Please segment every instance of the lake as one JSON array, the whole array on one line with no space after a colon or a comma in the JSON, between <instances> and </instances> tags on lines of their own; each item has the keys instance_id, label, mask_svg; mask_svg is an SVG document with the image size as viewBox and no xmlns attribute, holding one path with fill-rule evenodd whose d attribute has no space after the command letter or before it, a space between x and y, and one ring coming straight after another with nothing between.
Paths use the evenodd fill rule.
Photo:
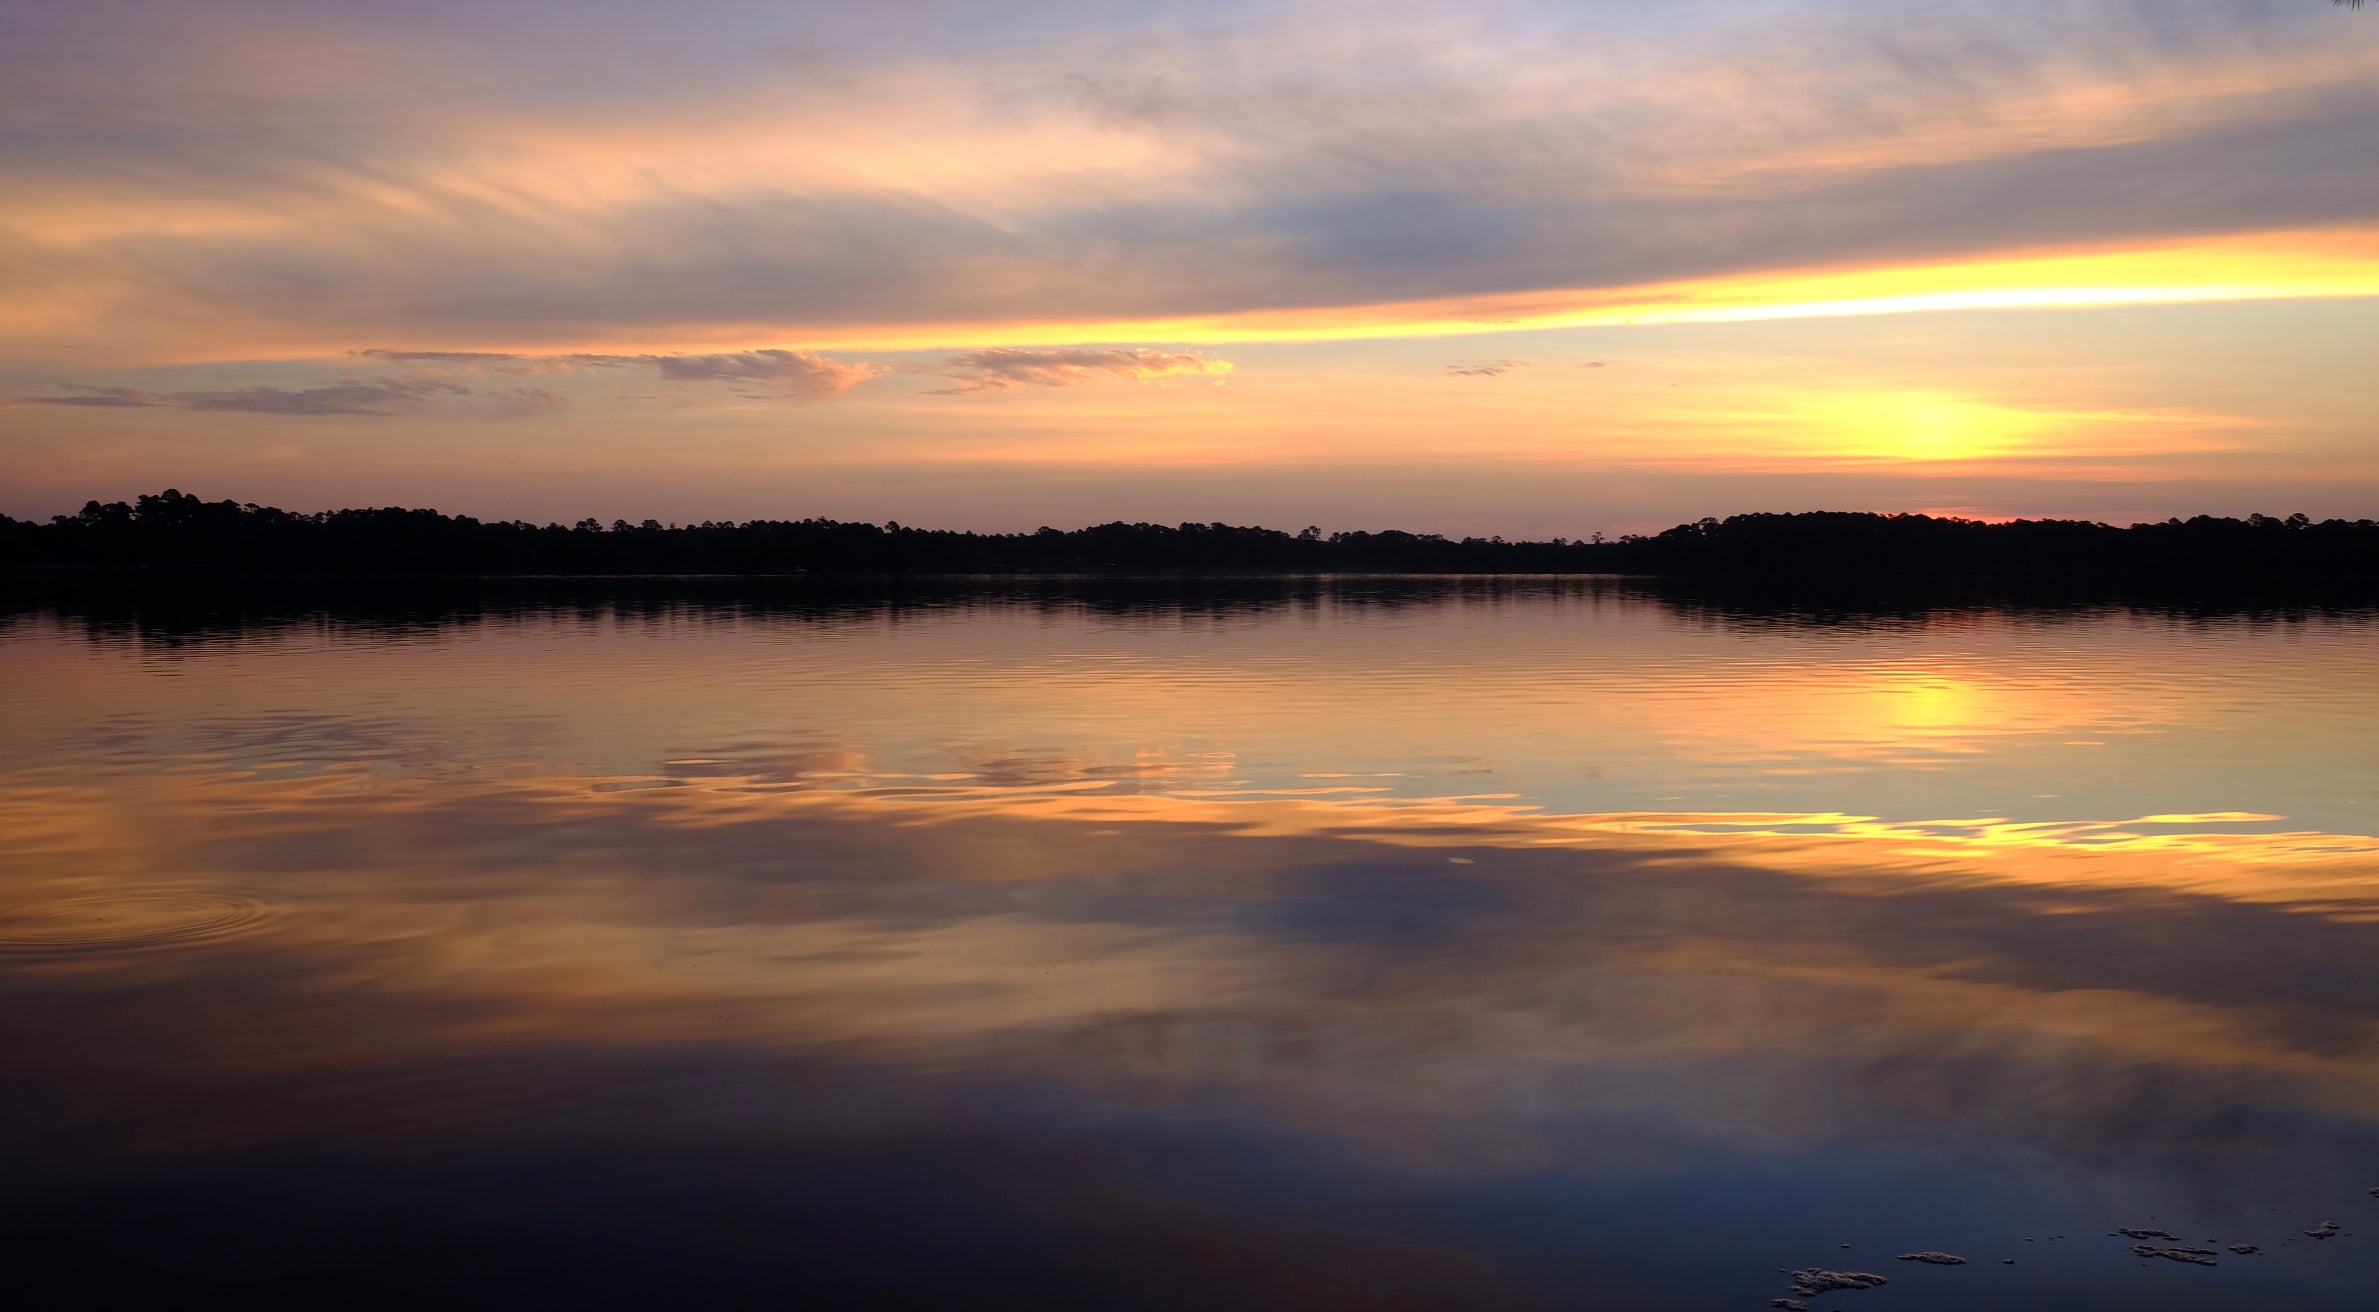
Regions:
<instances>
[{"instance_id":1,"label":"lake","mask_svg":"<svg viewBox=\"0 0 2379 1312\"><path fill-rule=\"evenodd\" d=\"M2379 1265L2379 620L2370 613L1964 605L1818 611L1656 595L1607 580L1366 580L1258 584L942 587L879 597L802 584L487 593L329 606L158 597L0 612L0 1215L14 1251L95 1299L222 1293L343 1303L1348 1308L1957 1309L2373 1308ZM1881 1287L1792 1293L1801 1269L1884 1275Z\"/></svg>"}]
</instances>

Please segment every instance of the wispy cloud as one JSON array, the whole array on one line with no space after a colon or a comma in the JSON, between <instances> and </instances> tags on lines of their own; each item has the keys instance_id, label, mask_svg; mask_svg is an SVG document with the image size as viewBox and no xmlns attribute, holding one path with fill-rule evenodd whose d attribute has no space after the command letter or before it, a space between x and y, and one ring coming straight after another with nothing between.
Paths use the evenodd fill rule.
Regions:
<instances>
[{"instance_id":1,"label":"wispy cloud","mask_svg":"<svg viewBox=\"0 0 2379 1312\"><path fill-rule=\"evenodd\" d=\"M555 413L570 407L572 401L566 396L546 388L522 387L487 395L495 402L500 413L516 417L525 417Z\"/></svg>"},{"instance_id":2,"label":"wispy cloud","mask_svg":"<svg viewBox=\"0 0 2379 1312\"><path fill-rule=\"evenodd\" d=\"M803 399L832 395L887 371L880 364L844 362L810 351L770 348L707 354L578 354L536 355L502 352L372 348L349 352L353 358L396 367L395 377L341 377L316 386L251 385L234 389L160 390L111 385L59 383L54 394L20 398L24 403L83 408L161 408L299 416L383 416L413 412L442 399L476 399L482 412L517 417L554 413L570 406L570 396L548 387L526 386L478 390L464 380L474 376L557 377L626 367L649 368L662 381L691 384L724 384L741 394ZM1165 372L1167 358L1143 351L1142 371Z\"/></svg>"},{"instance_id":3,"label":"wispy cloud","mask_svg":"<svg viewBox=\"0 0 2379 1312\"><path fill-rule=\"evenodd\" d=\"M323 387L295 388L261 385L226 391L189 391L167 394L166 399L182 408L203 411L233 411L266 414L330 416L383 415L414 409L439 396L467 394L470 389L449 379L428 377L384 380L348 379Z\"/></svg>"},{"instance_id":4,"label":"wispy cloud","mask_svg":"<svg viewBox=\"0 0 2379 1312\"><path fill-rule=\"evenodd\" d=\"M495 352L438 350L396 350L375 348L352 352L357 357L398 365L423 366L469 373L488 373L516 376L545 376L570 374L582 365L600 359L592 356L535 356Z\"/></svg>"},{"instance_id":5,"label":"wispy cloud","mask_svg":"<svg viewBox=\"0 0 2379 1312\"><path fill-rule=\"evenodd\" d=\"M884 371L871 364L848 364L809 352L770 348L738 352L701 355L668 355L639 357L657 366L662 379L670 381L721 381L758 383L786 396L811 397L839 392Z\"/></svg>"},{"instance_id":6,"label":"wispy cloud","mask_svg":"<svg viewBox=\"0 0 2379 1312\"><path fill-rule=\"evenodd\" d=\"M1515 359L1499 359L1481 363L1448 365L1446 371L1449 375L1468 377L1494 377L1522 368L1528 362Z\"/></svg>"},{"instance_id":7,"label":"wispy cloud","mask_svg":"<svg viewBox=\"0 0 2379 1312\"><path fill-rule=\"evenodd\" d=\"M1208 22L1156 20L1140 6L1041 17L1023 52L958 43L895 2L848 15L724 5L717 21L671 32L630 6L585 15L566 68L513 57L518 7L495 0L416 24L348 5L210 15L203 57L190 52L188 6L36 6L0 63L0 114L44 127L0 142L0 264L41 286L0 315L0 341L53 342L120 331L189 360L239 337L332 350L360 341L619 343L794 341L823 345L1116 339L1046 329L1698 279L1833 265L1957 259L2013 250L2379 224L2379 56L2367 20L2314 0L1939 0L1919 25L1886 0L1660 8L1609 0L1521 1L1502 19L1431 5L1399 7L1394 22L1332 0ZM443 351L392 353L391 361L506 373L531 365ZM704 377L830 391L834 371ZM773 52L798 47L814 76L788 78Z\"/></svg>"},{"instance_id":8,"label":"wispy cloud","mask_svg":"<svg viewBox=\"0 0 2379 1312\"><path fill-rule=\"evenodd\" d=\"M162 403L154 394L131 388L73 384L60 384L65 394L24 398L30 403L57 406L103 408L143 408L155 406Z\"/></svg>"},{"instance_id":9,"label":"wispy cloud","mask_svg":"<svg viewBox=\"0 0 2379 1312\"><path fill-rule=\"evenodd\" d=\"M27 398L34 403L67 406L141 408L168 407L197 411L224 411L282 415L323 416L387 415L415 409L438 396L468 394L469 388L445 378L416 377L393 379L346 379L321 387L300 388L260 385L231 390L154 391L136 388L65 384L66 395Z\"/></svg>"},{"instance_id":10,"label":"wispy cloud","mask_svg":"<svg viewBox=\"0 0 2379 1312\"><path fill-rule=\"evenodd\" d=\"M1191 375L1222 375L1233 371L1233 363L1195 353L1169 353L1150 349L997 347L980 349L953 356L946 361L947 375L954 382L945 392L1009 391L1024 387L1071 387L1092 383L1103 377L1139 382Z\"/></svg>"},{"instance_id":11,"label":"wispy cloud","mask_svg":"<svg viewBox=\"0 0 2379 1312\"><path fill-rule=\"evenodd\" d=\"M352 353L360 357L400 365L431 366L465 372L520 376L562 376L593 369L651 365L663 381L758 384L774 395L802 398L830 395L886 372L881 366L863 362L844 362L811 351L770 348L707 354L621 354L575 353L536 355L496 352L370 348Z\"/></svg>"}]
</instances>

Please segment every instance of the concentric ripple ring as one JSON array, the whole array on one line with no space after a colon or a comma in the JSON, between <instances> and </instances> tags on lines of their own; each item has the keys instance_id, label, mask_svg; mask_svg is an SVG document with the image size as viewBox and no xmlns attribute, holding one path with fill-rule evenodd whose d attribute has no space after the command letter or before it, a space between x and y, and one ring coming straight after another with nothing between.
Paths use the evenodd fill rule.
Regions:
<instances>
[{"instance_id":1,"label":"concentric ripple ring","mask_svg":"<svg viewBox=\"0 0 2379 1312\"><path fill-rule=\"evenodd\" d=\"M215 891L158 889L79 897L0 911L0 955L57 954L61 955L133 953L190 946L234 937L260 925L268 913L265 904L253 898Z\"/></svg>"}]
</instances>

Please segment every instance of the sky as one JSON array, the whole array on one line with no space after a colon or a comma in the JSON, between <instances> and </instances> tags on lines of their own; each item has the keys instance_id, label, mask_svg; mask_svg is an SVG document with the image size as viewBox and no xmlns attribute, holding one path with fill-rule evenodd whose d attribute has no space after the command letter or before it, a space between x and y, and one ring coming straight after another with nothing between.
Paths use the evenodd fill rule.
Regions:
<instances>
[{"instance_id":1,"label":"sky","mask_svg":"<svg viewBox=\"0 0 2379 1312\"><path fill-rule=\"evenodd\" d=\"M1137 519L1572 537L1757 510L1852 509L2133 520L2202 513L2379 517L2379 11L2312 0L1471 0L1467 4L640 0L0 0L0 513L39 517L165 488L302 509L399 503L505 519L830 517L994 530Z\"/></svg>"}]
</instances>

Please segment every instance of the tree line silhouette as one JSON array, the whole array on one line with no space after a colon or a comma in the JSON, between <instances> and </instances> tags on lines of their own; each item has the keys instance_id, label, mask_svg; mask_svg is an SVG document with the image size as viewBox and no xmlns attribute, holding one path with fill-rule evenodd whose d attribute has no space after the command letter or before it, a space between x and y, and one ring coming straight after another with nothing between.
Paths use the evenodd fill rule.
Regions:
<instances>
[{"instance_id":1,"label":"tree line silhouette","mask_svg":"<svg viewBox=\"0 0 2379 1312\"><path fill-rule=\"evenodd\" d=\"M424 509L380 508L302 513L227 500L210 502L172 489L131 502L96 502L45 523L0 517L0 563L19 570L328 576L595 575L1226 574L1377 573L1588 573L1750 578L1820 583L1850 579L2053 578L2219 580L2259 585L2368 586L2379 581L2379 524L2303 516L2174 519L2125 527L2075 520L1982 521L1915 514L1817 512L1704 519L1655 534L1525 541L1388 531L1320 533L1213 524L1112 523L1061 532L981 533L811 519L687 524L487 521Z\"/></svg>"}]
</instances>

